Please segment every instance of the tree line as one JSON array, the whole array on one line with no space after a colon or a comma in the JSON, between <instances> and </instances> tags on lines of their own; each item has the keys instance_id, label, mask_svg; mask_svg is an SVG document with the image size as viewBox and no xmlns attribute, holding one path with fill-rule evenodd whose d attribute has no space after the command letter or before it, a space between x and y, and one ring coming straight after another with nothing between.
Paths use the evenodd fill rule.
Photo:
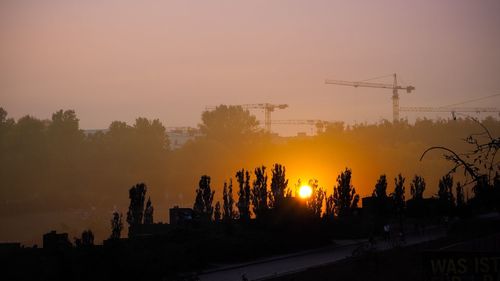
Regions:
<instances>
[{"instance_id":1,"label":"tree line","mask_svg":"<svg viewBox=\"0 0 500 281\"><path fill-rule=\"evenodd\" d=\"M169 207L175 204L187 205L196 198L190 187L198 185L199 174L210 174L212 187L219 195L224 193L223 179L228 177L227 171L279 162L286 166L296 180L297 171L305 170L329 186L336 185L336 178L331 176L331 171L338 171L347 166L363 177L352 178L357 194L371 194L372 184L382 172L395 175L399 173L410 174L416 171L425 176L427 187L424 191L427 196L437 194L439 180L450 164L437 153L431 153L421 162L417 159L428 147L443 144L463 152L469 145L461 140L468 134L480 131L476 123L468 118L453 120L417 120L413 125L403 120L395 124L384 121L374 124L346 125L340 122L330 124L322 134L308 138L276 138L260 130L256 118L247 111L235 106L219 106L215 110L203 112L199 128L203 134L177 150L171 150L164 125L158 119L137 118L133 124L117 121L112 122L105 131L87 135L81 130L76 112L69 110L58 110L47 121L29 115L13 120L4 109L0 109L0 177L2 181L0 209L3 217L51 211L59 213L67 210L97 208L95 217L105 217L112 205L122 209L127 205L128 198L120 195L131 182L144 182L153 187L150 191L151 197L156 198L155 213L166 214ZM274 208L272 187L283 181L264 174L257 176L254 171L245 170L227 183L227 194L232 183L234 211L239 210L237 206L250 201L249 214L237 212L240 217L254 216L254 205L260 210L266 208L263 198L268 195L267 208ZM322 212L334 209L335 203L329 196L323 195L319 186L314 193L317 198L324 196ZM481 121L496 137L500 132L500 122L492 117ZM84 229L92 226L98 236L108 231L86 222L75 221L75 228ZM461 174L455 174L455 180L464 184L464 197L473 192ZM224 213L224 200L220 200L221 218ZM410 190L405 189L402 193L408 195ZM266 182L269 190L262 189ZM254 179L258 188L254 191ZM238 189L243 181L243 190Z\"/></svg>"}]
</instances>

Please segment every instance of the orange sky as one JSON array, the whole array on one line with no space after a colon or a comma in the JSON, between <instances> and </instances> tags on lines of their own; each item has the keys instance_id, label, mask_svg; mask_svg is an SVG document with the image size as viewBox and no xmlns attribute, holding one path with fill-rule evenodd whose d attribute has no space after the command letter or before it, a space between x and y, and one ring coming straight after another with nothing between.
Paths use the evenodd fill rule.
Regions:
<instances>
[{"instance_id":1,"label":"orange sky","mask_svg":"<svg viewBox=\"0 0 500 281\"><path fill-rule=\"evenodd\" d=\"M418 90L410 95L402 94L401 106L440 106L500 92L500 1L285 1L258 0L254 1L96 1L74 1L70 0L36 1L1 0L0 5L0 105L16 118L28 113L44 119L59 108L76 109L83 128L105 128L114 120L132 121L137 116L160 118L166 126L197 125L201 112L208 105L270 102L290 104L290 108L275 113L275 119L315 119L372 122L392 118L390 90L351 88L324 84L324 78L360 80L396 72L401 75L402 81L415 86ZM500 98L468 105L471 106L500 106Z\"/></svg>"}]
</instances>

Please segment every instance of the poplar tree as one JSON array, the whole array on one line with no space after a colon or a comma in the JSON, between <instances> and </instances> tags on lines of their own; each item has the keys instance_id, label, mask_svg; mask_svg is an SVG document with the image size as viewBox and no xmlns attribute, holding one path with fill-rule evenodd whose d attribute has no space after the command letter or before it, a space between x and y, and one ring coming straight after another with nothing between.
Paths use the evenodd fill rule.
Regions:
<instances>
[{"instance_id":1,"label":"poplar tree","mask_svg":"<svg viewBox=\"0 0 500 281\"><path fill-rule=\"evenodd\" d=\"M335 212L339 217L342 217L351 214L353 209L357 208L359 200L359 195L357 195L355 189L351 183L351 177L352 173L350 169L346 168L337 178L337 186L334 187L333 200Z\"/></svg>"},{"instance_id":2,"label":"poplar tree","mask_svg":"<svg viewBox=\"0 0 500 281\"><path fill-rule=\"evenodd\" d=\"M266 166L262 166L255 169L254 171L256 179L253 181L252 196L253 209L256 216L258 219L268 208L268 204L267 200L268 196L267 185L267 175L265 171L266 170Z\"/></svg>"},{"instance_id":3,"label":"poplar tree","mask_svg":"<svg viewBox=\"0 0 500 281\"><path fill-rule=\"evenodd\" d=\"M193 207L193 211L204 220L211 221L213 214L213 208L212 204L215 191L212 191L210 185L210 177L204 174L200 179L198 188L196 191L196 195L195 202Z\"/></svg>"}]
</instances>

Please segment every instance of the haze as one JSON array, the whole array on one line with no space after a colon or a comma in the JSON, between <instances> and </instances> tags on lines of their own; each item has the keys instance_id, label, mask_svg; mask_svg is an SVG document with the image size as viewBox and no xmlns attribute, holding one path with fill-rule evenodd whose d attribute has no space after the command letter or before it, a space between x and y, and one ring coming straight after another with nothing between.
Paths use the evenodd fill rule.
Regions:
<instances>
[{"instance_id":1,"label":"haze","mask_svg":"<svg viewBox=\"0 0 500 281\"><path fill-rule=\"evenodd\" d=\"M401 106L438 106L498 93L500 89L500 16L500 1L228 1L17 1L3 0L0 4L0 99L3 107L16 119L26 114L48 119L59 108L73 109L78 113L81 128L105 128L114 120L132 122L137 117L159 118L165 126L195 125L199 123L201 111L208 105L270 102L289 104L291 108L274 113L277 119L308 119L341 120L348 122L373 122L391 118L390 90L356 89L323 84L324 78L360 80L396 72L401 75L402 83L414 85L418 91L401 97ZM467 106L500 106L498 98ZM411 119L418 115L401 114Z\"/></svg>"}]
</instances>

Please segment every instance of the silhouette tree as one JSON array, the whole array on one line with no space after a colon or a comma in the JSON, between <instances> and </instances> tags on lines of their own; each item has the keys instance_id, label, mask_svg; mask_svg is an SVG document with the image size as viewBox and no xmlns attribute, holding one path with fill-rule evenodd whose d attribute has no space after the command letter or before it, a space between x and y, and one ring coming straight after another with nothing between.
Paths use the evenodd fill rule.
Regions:
<instances>
[{"instance_id":1,"label":"silhouette tree","mask_svg":"<svg viewBox=\"0 0 500 281\"><path fill-rule=\"evenodd\" d=\"M423 198L423 194L425 190L426 184L424 178L418 175L415 175L410 185L411 187L410 191L413 199L418 200L422 200Z\"/></svg>"},{"instance_id":2,"label":"silhouette tree","mask_svg":"<svg viewBox=\"0 0 500 281\"><path fill-rule=\"evenodd\" d=\"M247 221L250 219L250 211L251 197L250 180L250 176L249 172L242 169L236 173L236 177L238 182L239 187L238 196L239 196L237 206L239 212L239 216L240 220Z\"/></svg>"},{"instance_id":3,"label":"silhouette tree","mask_svg":"<svg viewBox=\"0 0 500 281\"><path fill-rule=\"evenodd\" d=\"M144 211L144 224L153 224L154 222L153 216L154 210L151 201L149 197L148 200L146 204L146 207Z\"/></svg>"},{"instance_id":4,"label":"silhouette tree","mask_svg":"<svg viewBox=\"0 0 500 281\"><path fill-rule=\"evenodd\" d=\"M40 152L47 149L44 145L46 138L47 140L46 131L46 124L40 120L39 120L28 115L21 118L18 121L12 129L10 135L14 137L15 145L11 145L10 147L16 154L17 158L25 159L20 164L33 164L27 161L28 158L35 160ZM57 148L54 152L58 152ZM5 153L10 152L6 150ZM3 141L3 137L0 141Z\"/></svg>"},{"instance_id":5,"label":"silhouette tree","mask_svg":"<svg viewBox=\"0 0 500 281\"><path fill-rule=\"evenodd\" d=\"M482 174L478 176L471 190L474 192L474 197L472 201L475 206L479 208L487 208L492 207L493 199L494 201L493 187L489 184L487 175Z\"/></svg>"},{"instance_id":6,"label":"silhouette tree","mask_svg":"<svg viewBox=\"0 0 500 281\"><path fill-rule=\"evenodd\" d=\"M94 245L94 236L93 232L89 229L90 230L84 230L82 233L80 238L74 238L76 247L80 248L81 247L90 247Z\"/></svg>"},{"instance_id":7,"label":"silhouette tree","mask_svg":"<svg viewBox=\"0 0 500 281\"><path fill-rule=\"evenodd\" d=\"M375 188L372 194L372 197L374 197L382 199L386 199L387 197L387 182L386 175L384 174L380 176L376 183Z\"/></svg>"},{"instance_id":8,"label":"silhouette tree","mask_svg":"<svg viewBox=\"0 0 500 281\"><path fill-rule=\"evenodd\" d=\"M326 193L323 188L319 187L318 182L319 181L315 179L313 180L309 180L309 185L312 189L312 193L311 195L306 202L308 209L310 210L314 217L319 218L320 218L322 213L323 201L324 203Z\"/></svg>"},{"instance_id":9,"label":"silhouette tree","mask_svg":"<svg viewBox=\"0 0 500 281\"><path fill-rule=\"evenodd\" d=\"M223 211L222 216L224 221L231 221L234 217L234 203L232 185L232 179L229 180L229 184L228 186L226 182L224 182L223 195Z\"/></svg>"},{"instance_id":10,"label":"silhouette tree","mask_svg":"<svg viewBox=\"0 0 500 281\"><path fill-rule=\"evenodd\" d=\"M83 247L82 246L82 242L81 238L75 237L74 238L74 243L77 248Z\"/></svg>"},{"instance_id":11,"label":"silhouette tree","mask_svg":"<svg viewBox=\"0 0 500 281\"><path fill-rule=\"evenodd\" d=\"M82 246L93 246L94 244L94 236L93 232L89 229L87 230L82 232L81 238L82 244Z\"/></svg>"},{"instance_id":12,"label":"silhouette tree","mask_svg":"<svg viewBox=\"0 0 500 281\"><path fill-rule=\"evenodd\" d=\"M164 153L168 151L169 147L169 140L166 133L166 129L158 119L150 120L146 118L141 117L136 119L133 127L134 133L133 138L133 142L135 147L142 147L142 153L137 156L142 156L138 160L144 163L152 162L151 159L155 159L155 162L159 160L156 158L164 157Z\"/></svg>"},{"instance_id":13,"label":"silhouette tree","mask_svg":"<svg viewBox=\"0 0 500 281\"><path fill-rule=\"evenodd\" d=\"M8 114L6 110L2 107L0 107L0 125L2 125L6 122Z\"/></svg>"},{"instance_id":14,"label":"silhouette tree","mask_svg":"<svg viewBox=\"0 0 500 281\"><path fill-rule=\"evenodd\" d=\"M211 221L213 214L213 208L212 204L215 191L212 191L210 185L210 177L206 175L203 175L200 180L198 189L196 191L196 197L193 209L194 212L203 219L207 221Z\"/></svg>"},{"instance_id":15,"label":"silhouette tree","mask_svg":"<svg viewBox=\"0 0 500 281\"><path fill-rule=\"evenodd\" d=\"M48 150L51 152L49 158L51 162L59 163L63 167L71 163L76 163L79 159L79 151L82 147L84 142L84 134L79 128L79 121L74 110L60 110L52 114L52 118L47 127ZM64 181L68 179L60 179Z\"/></svg>"},{"instance_id":16,"label":"silhouette tree","mask_svg":"<svg viewBox=\"0 0 500 281\"><path fill-rule=\"evenodd\" d=\"M455 204L455 200L453 194L453 178L450 173L445 175L439 180L438 189L438 198L441 210L443 213L448 214L453 208Z\"/></svg>"},{"instance_id":17,"label":"silhouette tree","mask_svg":"<svg viewBox=\"0 0 500 281\"><path fill-rule=\"evenodd\" d=\"M461 208L465 205L465 201L463 189L462 184L461 186L460 182L457 182L456 187L456 204L457 208Z\"/></svg>"},{"instance_id":18,"label":"silhouette tree","mask_svg":"<svg viewBox=\"0 0 500 281\"><path fill-rule=\"evenodd\" d=\"M5 133L15 125L15 123L14 119L10 118L7 118L8 114L6 110L4 108L0 107L0 136L3 141L5 134Z\"/></svg>"},{"instance_id":19,"label":"silhouette tree","mask_svg":"<svg viewBox=\"0 0 500 281\"><path fill-rule=\"evenodd\" d=\"M79 128L79 121L74 110L60 110L52 114L52 120L48 127L48 133L54 143L58 145L63 145L65 149L70 149L69 145L74 145L79 142L83 141L83 132Z\"/></svg>"},{"instance_id":20,"label":"silhouette tree","mask_svg":"<svg viewBox=\"0 0 500 281\"><path fill-rule=\"evenodd\" d=\"M353 209L356 208L359 201L359 195L357 195L355 189L351 183L351 177L352 173L350 169L346 168L337 178L337 186L334 187L333 200L334 204L335 214L340 217L346 216L351 214Z\"/></svg>"},{"instance_id":21,"label":"silhouette tree","mask_svg":"<svg viewBox=\"0 0 500 281\"><path fill-rule=\"evenodd\" d=\"M256 178L253 182L252 195L252 201L254 208L254 213L258 219L268 208L268 204L267 200L268 196L267 191L267 177L264 165L255 169L254 173L255 173Z\"/></svg>"},{"instance_id":22,"label":"silhouette tree","mask_svg":"<svg viewBox=\"0 0 500 281\"><path fill-rule=\"evenodd\" d=\"M332 194L328 196L325 201L326 201L325 215L324 216L328 219L333 219L335 214L335 209L334 198L333 194Z\"/></svg>"},{"instance_id":23,"label":"silhouette tree","mask_svg":"<svg viewBox=\"0 0 500 281\"><path fill-rule=\"evenodd\" d=\"M401 174L397 174L399 175L395 178L395 188L393 193L391 193L391 197L392 197L394 203L395 213L399 216L401 216L405 207L405 189L404 182L405 184L405 179Z\"/></svg>"},{"instance_id":24,"label":"silhouette tree","mask_svg":"<svg viewBox=\"0 0 500 281\"><path fill-rule=\"evenodd\" d=\"M468 153L458 153L449 148L442 146L434 146L429 148L422 153L420 160L422 160L429 151L436 150L441 150L445 152L444 157L447 160L452 162L454 166L449 173L453 173L457 171L457 169L463 169L466 180L470 178L470 182L466 182L465 185L472 183L476 183L476 187L480 189L484 188L485 189L478 192L486 191L486 187L493 184L494 179L493 172L500 170L500 162L496 161L496 157L497 153L500 148L500 137L494 137L487 127L475 118L469 118L482 128L482 132L471 134L464 140L471 147Z\"/></svg>"},{"instance_id":25,"label":"silhouette tree","mask_svg":"<svg viewBox=\"0 0 500 281\"><path fill-rule=\"evenodd\" d=\"M387 188L387 179L385 174L383 174L378 179L371 197L375 198L375 205L376 211L378 215L384 215L386 211L388 203Z\"/></svg>"},{"instance_id":26,"label":"silhouette tree","mask_svg":"<svg viewBox=\"0 0 500 281\"><path fill-rule=\"evenodd\" d=\"M214 219L216 223L220 222L221 220L222 215L221 212L221 206L219 201L217 201L215 205L214 215Z\"/></svg>"},{"instance_id":27,"label":"silhouette tree","mask_svg":"<svg viewBox=\"0 0 500 281\"><path fill-rule=\"evenodd\" d=\"M202 117L202 124L199 125L200 130L207 138L216 140L227 143L234 143L243 140L258 131L258 126L259 124L255 116L251 115L249 111L244 109L240 106L234 106L218 105L215 110L207 111L203 112Z\"/></svg>"},{"instance_id":28,"label":"silhouette tree","mask_svg":"<svg viewBox=\"0 0 500 281\"><path fill-rule=\"evenodd\" d=\"M286 168L279 164L274 164L272 171L271 188L271 192L269 196L269 204L271 208L276 208L279 206L286 194L286 190L288 185L288 179L286 179Z\"/></svg>"},{"instance_id":29,"label":"silhouette tree","mask_svg":"<svg viewBox=\"0 0 500 281\"><path fill-rule=\"evenodd\" d=\"M302 180L299 178L297 182L294 186L293 192L293 196L299 196L299 192L301 187L303 186L302 184ZM291 193L291 191L287 192L290 193Z\"/></svg>"},{"instance_id":30,"label":"silhouette tree","mask_svg":"<svg viewBox=\"0 0 500 281\"><path fill-rule=\"evenodd\" d=\"M111 220L111 230L112 230L111 234L110 239L119 239L121 236L121 232L123 228L122 215L122 214L115 210L113 213L113 216Z\"/></svg>"},{"instance_id":31,"label":"silhouette tree","mask_svg":"<svg viewBox=\"0 0 500 281\"><path fill-rule=\"evenodd\" d=\"M497 170L497 172L496 171L494 179L493 184L493 198L495 205L496 210L500 209L500 175Z\"/></svg>"},{"instance_id":32,"label":"silhouette tree","mask_svg":"<svg viewBox=\"0 0 500 281\"><path fill-rule=\"evenodd\" d=\"M142 224L144 212L144 207L145 195L147 190L147 186L143 183L139 183L132 187L129 191L130 205L127 214L127 222L130 226Z\"/></svg>"}]
</instances>

